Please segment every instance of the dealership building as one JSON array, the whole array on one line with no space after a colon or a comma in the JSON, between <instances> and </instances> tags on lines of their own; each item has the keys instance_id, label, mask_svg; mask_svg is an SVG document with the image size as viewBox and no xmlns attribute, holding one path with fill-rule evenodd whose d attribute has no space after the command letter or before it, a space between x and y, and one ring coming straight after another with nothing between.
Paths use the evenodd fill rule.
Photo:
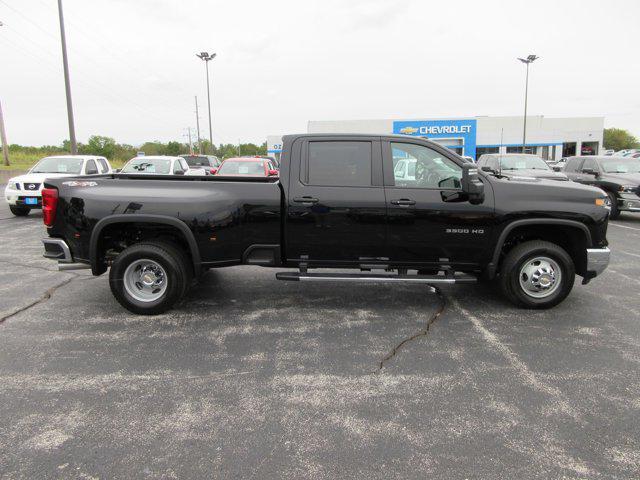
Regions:
<instances>
[{"instance_id":1,"label":"dealership building","mask_svg":"<svg viewBox=\"0 0 640 480\"><path fill-rule=\"evenodd\" d=\"M361 133L377 135L398 134L427 138L451 149L461 155L476 159L484 153L518 153L523 151L523 116L504 116L500 117L479 116L462 118L436 118L412 119L308 121L308 133ZM596 155L602 152L604 117L575 117L555 118L540 116L527 116L525 152L536 154L547 160L554 160L575 155ZM281 137L269 136L267 140L269 154L279 156L281 149Z\"/></svg>"}]
</instances>

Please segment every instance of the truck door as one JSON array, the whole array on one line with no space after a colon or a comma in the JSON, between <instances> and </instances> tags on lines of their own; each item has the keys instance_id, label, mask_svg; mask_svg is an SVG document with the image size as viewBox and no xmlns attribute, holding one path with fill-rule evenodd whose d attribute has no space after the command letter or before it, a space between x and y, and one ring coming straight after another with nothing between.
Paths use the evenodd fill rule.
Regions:
<instances>
[{"instance_id":1,"label":"truck door","mask_svg":"<svg viewBox=\"0 0 640 480\"><path fill-rule=\"evenodd\" d=\"M485 262L489 251L494 212L493 195L489 183L485 182L485 201L480 205L471 205L461 194L462 167L444 147L430 147L416 140L388 140L382 139L385 190L388 215L388 250L391 264L421 267L438 264L476 265ZM395 166L400 162L408 162L411 174L403 178L395 176Z\"/></svg>"},{"instance_id":2,"label":"truck door","mask_svg":"<svg viewBox=\"0 0 640 480\"><path fill-rule=\"evenodd\" d=\"M292 144L285 230L285 248L287 260L295 263L303 261L313 264L331 265L367 263L376 262L376 257L383 255L386 242L386 208L382 175L382 161L379 137L354 136L334 137L303 137Z\"/></svg>"}]
</instances>

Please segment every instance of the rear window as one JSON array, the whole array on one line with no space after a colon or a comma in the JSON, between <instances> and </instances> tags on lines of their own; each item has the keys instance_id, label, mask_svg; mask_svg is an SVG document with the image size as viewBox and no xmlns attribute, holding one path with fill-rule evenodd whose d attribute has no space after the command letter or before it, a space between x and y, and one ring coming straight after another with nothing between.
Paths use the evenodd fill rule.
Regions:
<instances>
[{"instance_id":1,"label":"rear window","mask_svg":"<svg viewBox=\"0 0 640 480\"><path fill-rule=\"evenodd\" d=\"M320 186L371 186L371 142L355 141L329 142L314 141L309 143L308 154L308 184Z\"/></svg>"},{"instance_id":2,"label":"rear window","mask_svg":"<svg viewBox=\"0 0 640 480\"><path fill-rule=\"evenodd\" d=\"M188 155L190 156L183 156L189 167L200 167L204 166L208 167L210 166L209 162L209 158L205 156L195 156Z\"/></svg>"},{"instance_id":3,"label":"rear window","mask_svg":"<svg viewBox=\"0 0 640 480\"><path fill-rule=\"evenodd\" d=\"M223 162L218 172L219 175L257 175L264 176L265 174L264 166L262 161L238 161L228 160Z\"/></svg>"},{"instance_id":4,"label":"rear window","mask_svg":"<svg viewBox=\"0 0 640 480\"><path fill-rule=\"evenodd\" d=\"M171 159L152 159L141 157L143 158L137 158L130 161L123 167L121 173L144 173L167 174L171 173Z\"/></svg>"}]
</instances>

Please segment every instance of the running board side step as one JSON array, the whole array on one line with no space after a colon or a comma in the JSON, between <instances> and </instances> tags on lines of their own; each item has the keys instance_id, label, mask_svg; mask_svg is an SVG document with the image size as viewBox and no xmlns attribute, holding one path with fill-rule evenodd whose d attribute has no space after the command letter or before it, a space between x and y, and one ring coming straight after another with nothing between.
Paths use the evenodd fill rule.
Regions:
<instances>
[{"instance_id":1,"label":"running board side step","mask_svg":"<svg viewBox=\"0 0 640 480\"><path fill-rule=\"evenodd\" d=\"M277 272L275 277L279 280L290 281L325 281L348 282L367 282L390 283L411 283L434 284L477 283L477 277L470 275L461 273L452 275L396 275L374 274L365 275L356 273L342 273L340 274L328 273Z\"/></svg>"}]
</instances>

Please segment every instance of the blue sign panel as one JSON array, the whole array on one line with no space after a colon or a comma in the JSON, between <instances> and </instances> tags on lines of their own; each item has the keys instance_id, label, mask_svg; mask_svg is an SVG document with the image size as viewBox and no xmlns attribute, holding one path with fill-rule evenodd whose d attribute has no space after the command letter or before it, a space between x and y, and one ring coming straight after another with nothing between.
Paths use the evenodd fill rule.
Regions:
<instances>
[{"instance_id":1,"label":"blue sign panel","mask_svg":"<svg viewBox=\"0 0 640 480\"><path fill-rule=\"evenodd\" d=\"M475 160L476 152L476 133L477 121L474 119L466 119L462 120L436 120L414 121L393 121L393 133L421 137L431 139L440 139L439 143L449 146L447 140L451 140L450 148L459 154L471 157Z\"/></svg>"}]
</instances>

